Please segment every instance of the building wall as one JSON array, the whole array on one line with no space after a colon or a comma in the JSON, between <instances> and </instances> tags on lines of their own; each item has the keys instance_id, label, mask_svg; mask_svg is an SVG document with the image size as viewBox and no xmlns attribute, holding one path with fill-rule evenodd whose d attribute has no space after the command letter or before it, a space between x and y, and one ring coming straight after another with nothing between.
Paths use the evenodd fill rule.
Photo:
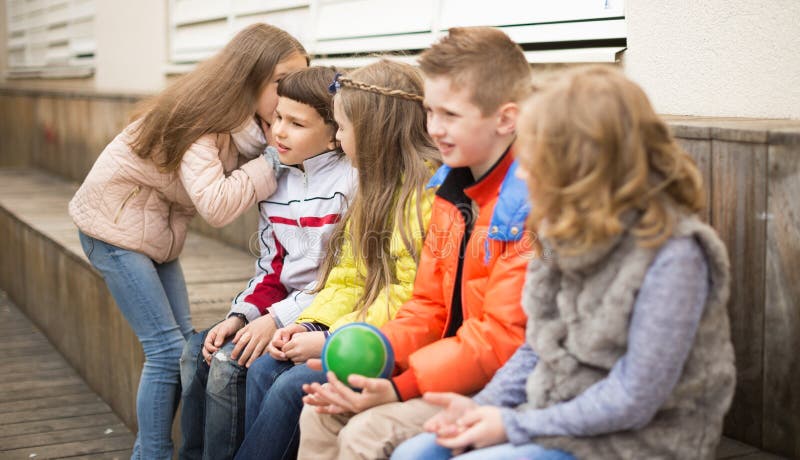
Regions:
<instances>
[{"instance_id":1,"label":"building wall","mask_svg":"<svg viewBox=\"0 0 800 460\"><path fill-rule=\"evenodd\" d=\"M628 48L623 56L626 74L642 85L653 101L658 112L668 114L735 117L782 118L800 118L800 12L800 3L796 0L682 0L667 2L632 1L626 2L627 40Z\"/></svg>"},{"instance_id":2,"label":"building wall","mask_svg":"<svg viewBox=\"0 0 800 460\"><path fill-rule=\"evenodd\" d=\"M4 82L4 76L7 68L8 54L6 45L7 37L7 29L6 6L5 1L0 1L0 73L0 83Z\"/></svg>"},{"instance_id":3,"label":"building wall","mask_svg":"<svg viewBox=\"0 0 800 460\"><path fill-rule=\"evenodd\" d=\"M626 73L644 87L661 114L800 119L800 61L796 50L800 49L800 3L796 0L679 0L675 2L626 1L627 47L623 57ZM165 69L168 57L168 29L167 2L163 0L145 0L134 2L105 0L96 2L95 22L97 43L95 76L89 78L12 80L1 82L8 86L50 89L73 89L136 93L152 93L162 89L166 83ZM0 36L6 37L5 2L0 2ZM5 46L0 46L0 73L7 67Z\"/></svg>"},{"instance_id":4,"label":"building wall","mask_svg":"<svg viewBox=\"0 0 800 460\"><path fill-rule=\"evenodd\" d=\"M117 0L95 1L94 31L96 40L94 76L75 78L8 78L6 72L8 67L6 11L6 1L0 2L0 74L0 86L38 90L68 90L108 92L119 92L129 94L150 94L162 90L167 81L165 71L168 48L167 19L167 2L163 0L139 0L132 2Z\"/></svg>"},{"instance_id":5,"label":"building wall","mask_svg":"<svg viewBox=\"0 0 800 460\"><path fill-rule=\"evenodd\" d=\"M167 62L167 2L160 0L114 1L96 1L96 16L95 27L97 39L95 89L102 91L151 93L162 89L165 83L165 66Z\"/></svg>"}]
</instances>

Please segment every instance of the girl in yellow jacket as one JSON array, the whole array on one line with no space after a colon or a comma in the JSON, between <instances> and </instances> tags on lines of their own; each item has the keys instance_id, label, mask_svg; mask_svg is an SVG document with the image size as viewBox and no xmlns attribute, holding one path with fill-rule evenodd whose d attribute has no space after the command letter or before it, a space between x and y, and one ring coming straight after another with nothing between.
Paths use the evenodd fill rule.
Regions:
<instances>
[{"instance_id":1,"label":"girl in yellow jacket","mask_svg":"<svg viewBox=\"0 0 800 460\"><path fill-rule=\"evenodd\" d=\"M256 360L248 369L245 438L236 458L290 458L295 456L299 440L298 423L303 404L302 383L325 381L324 373L298 364L320 356L327 335L341 325L356 321L365 321L378 327L393 317L401 305L411 296L419 256L428 224L434 192L424 188L439 163L439 153L425 131L426 116L422 103L423 83L417 71L411 66L386 60L382 60L353 72L347 77L337 76L329 89L334 93L334 115L339 127L336 137L358 171L359 189L346 217L331 239L331 247L321 270L323 274L316 297L294 325L278 330L268 348L270 353Z\"/></svg>"},{"instance_id":2,"label":"girl in yellow jacket","mask_svg":"<svg viewBox=\"0 0 800 460\"><path fill-rule=\"evenodd\" d=\"M277 81L291 71L307 67L308 56L300 43L283 30L264 24L255 24L242 30L219 52L147 103L135 120L104 149L71 202L68 210L79 230L80 241L87 258L102 275L114 299L142 345L146 357L137 394L138 431L132 457L138 459L172 459L171 426L180 395L180 356L187 339L193 333L186 286L178 259L184 245L188 223L197 213L212 226L222 227L274 192L277 184L271 160L262 155L266 146L265 135L277 103Z\"/></svg>"}]
</instances>

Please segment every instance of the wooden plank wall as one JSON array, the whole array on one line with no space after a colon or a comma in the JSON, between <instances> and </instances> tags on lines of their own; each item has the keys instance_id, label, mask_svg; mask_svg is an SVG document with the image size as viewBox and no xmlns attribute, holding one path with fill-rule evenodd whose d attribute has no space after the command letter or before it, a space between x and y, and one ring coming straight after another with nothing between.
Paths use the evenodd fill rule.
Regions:
<instances>
[{"instance_id":1,"label":"wooden plank wall","mask_svg":"<svg viewBox=\"0 0 800 460\"><path fill-rule=\"evenodd\" d=\"M794 137L779 145L774 138L769 145L766 241L766 282L764 330L764 399L763 444L788 455L800 458L800 355L800 259L800 139Z\"/></svg>"},{"instance_id":2,"label":"wooden plank wall","mask_svg":"<svg viewBox=\"0 0 800 460\"><path fill-rule=\"evenodd\" d=\"M712 145L712 163L715 169L714 180L711 184L712 192L712 223L728 246L731 265L731 290L728 308L731 319L731 333L736 352L738 387L749 391L737 391L732 409L729 413L727 427L742 440L755 445L760 441L762 434L763 406L763 374L765 225L764 214L766 210L766 146L762 144L748 144L713 140Z\"/></svg>"},{"instance_id":3,"label":"wooden plank wall","mask_svg":"<svg viewBox=\"0 0 800 460\"><path fill-rule=\"evenodd\" d=\"M668 121L681 145L696 159L707 185L709 203L704 216L719 232L729 249L733 283L729 310L738 371L737 391L724 428L728 436L783 455L800 457L800 359L796 356L800 347L800 199L800 122L787 121L686 118L670 117ZM0 166L28 165L43 169L77 182L84 176L105 144L122 128L135 99L127 97L24 92L0 89ZM258 214L254 211L223 229L213 229L195 219L193 229L243 249L253 247ZM10 228L0 218L0 240L5 256L21 256L21 237L19 228ZM0 281L17 279L9 288L9 295L16 297L14 291L36 289L19 285L18 272L7 266L0 268ZM54 299L71 298L62 296L101 295L80 292L63 286ZM60 269L70 270L68 261L55 259L46 263L58 263ZM53 257L41 252L37 257ZM58 338L68 345L68 337ZM121 353L126 344L119 344Z\"/></svg>"},{"instance_id":4,"label":"wooden plank wall","mask_svg":"<svg viewBox=\"0 0 800 460\"><path fill-rule=\"evenodd\" d=\"M790 121L674 119L670 123L681 144L695 159L706 178L709 195L708 218L728 247L731 263L732 287L729 308L737 368L737 389L731 409L726 418L725 433L729 436L772 452L792 457L800 457L800 361L797 354L800 349L800 199L800 123Z\"/></svg>"},{"instance_id":5,"label":"wooden plank wall","mask_svg":"<svg viewBox=\"0 0 800 460\"><path fill-rule=\"evenodd\" d=\"M141 96L114 94L105 95L90 93L31 91L0 88L0 167L34 167L78 183L82 181L105 146L125 127ZM191 228L198 232L254 254L258 251L257 239L258 212L254 209L223 228L214 228L198 218L193 220Z\"/></svg>"},{"instance_id":6,"label":"wooden plank wall","mask_svg":"<svg viewBox=\"0 0 800 460\"><path fill-rule=\"evenodd\" d=\"M0 167L21 167L30 165L32 148L30 137L30 131L35 126L34 113L35 99L27 95L13 93L7 94L0 91L0 140Z\"/></svg>"}]
</instances>

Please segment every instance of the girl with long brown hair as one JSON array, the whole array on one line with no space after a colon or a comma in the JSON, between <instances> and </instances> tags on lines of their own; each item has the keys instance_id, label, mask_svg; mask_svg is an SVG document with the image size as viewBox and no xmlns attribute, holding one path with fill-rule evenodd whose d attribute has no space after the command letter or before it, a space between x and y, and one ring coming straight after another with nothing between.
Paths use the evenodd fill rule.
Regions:
<instances>
[{"instance_id":1,"label":"girl with long brown hair","mask_svg":"<svg viewBox=\"0 0 800 460\"><path fill-rule=\"evenodd\" d=\"M474 399L450 393L428 393L424 398L447 408L425 423L427 432L397 448L392 459L431 458L487 459L521 457L539 460L673 458L712 459L721 434L723 417L730 404L735 382L734 359L726 307L730 281L727 251L714 230L696 216L705 202L701 177L692 159L677 145L665 124L655 113L643 91L614 67L597 66L572 70L539 86L520 114L517 155L528 184L532 208L529 219L544 247L543 256L530 262L522 298L528 317L525 343Z\"/></svg>"},{"instance_id":2,"label":"girl with long brown hair","mask_svg":"<svg viewBox=\"0 0 800 460\"><path fill-rule=\"evenodd\" d=\"M276 85L284 74L307 66L308 59L302 45L285 31L265 24L255 24L239 32L222 50L140 107L131 124L104 149L68 208L78 228L82 246L91 263L101 272L114 299L144 347L145 361L137 396L138 431L132 458L167 459L172 457L171 425L179 397L179 359L187 338L193 334L186 286L178 260L191 218L198 213L212 226L224 226L276 189L273 160L262 155L277 99Z\"/></svg>"},{"instance_id":3,"label":"girl with long brown hair","mask_svg":"<svg viewBox=\"0 0 800 460\"><path fill-rule=\"evenodd\" d=\"M422 105L423 83L418 71L409 65L387 60L381 60L333 80L330 89L335 92L334 115L338 125L337 140L358 171L358 189L345 217L334 231L325 261L322 265L318 291L314 300L294 324L278 330L269 346L270 356L263 356L254 362L247 374L246 436L236 458L294 458L299 444L298 423L303 404L303 383L325 381L325 374L302 363L320 356L325 339L331 331L350 322L363 321L379 327L392 318L403 303L410 298L422 245L427 229L434 193L425 187L440 162L438 152L426 131L426 115Z\"/></svg>"}]
</instances>

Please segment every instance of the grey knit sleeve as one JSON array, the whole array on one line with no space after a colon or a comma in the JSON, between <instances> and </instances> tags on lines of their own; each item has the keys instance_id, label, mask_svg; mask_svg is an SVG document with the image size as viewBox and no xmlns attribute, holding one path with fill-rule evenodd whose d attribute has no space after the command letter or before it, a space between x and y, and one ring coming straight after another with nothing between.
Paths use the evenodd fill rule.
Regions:
<instances>
[{"instance_id":1,"label":"grey knit sleeve","mask_svg":"<svg viewBox=\"0 0 800 460\"><path fill-rule=\"evenodd\" d=\"M538 361L538 357L529 344L526 341L496 373L492 379L483 390L473 397L474 401L481 405L489 405L507 407L516 407L526 401L526 380Z\"/></svg>"},{"instance_id":2,"label":"grey knit sleeve","mask_svg":"<svg viewBox=\"0 0 800 460\"><path fill-rule=\"evenodd\" d=\"M574 399L543 409L516 410L511 408L501 409L504 424L509 440L515 444L529 443L536 436L553 435L586 436L640 428L646 425L668 398L681 375L683 366L691 349L708 293L709 275L705 254L694 238L677 238L665 243L648 270L635 302L628 337L628 350L612 368L608 376L590 387Z\"/></svg>"}]
</instances>

